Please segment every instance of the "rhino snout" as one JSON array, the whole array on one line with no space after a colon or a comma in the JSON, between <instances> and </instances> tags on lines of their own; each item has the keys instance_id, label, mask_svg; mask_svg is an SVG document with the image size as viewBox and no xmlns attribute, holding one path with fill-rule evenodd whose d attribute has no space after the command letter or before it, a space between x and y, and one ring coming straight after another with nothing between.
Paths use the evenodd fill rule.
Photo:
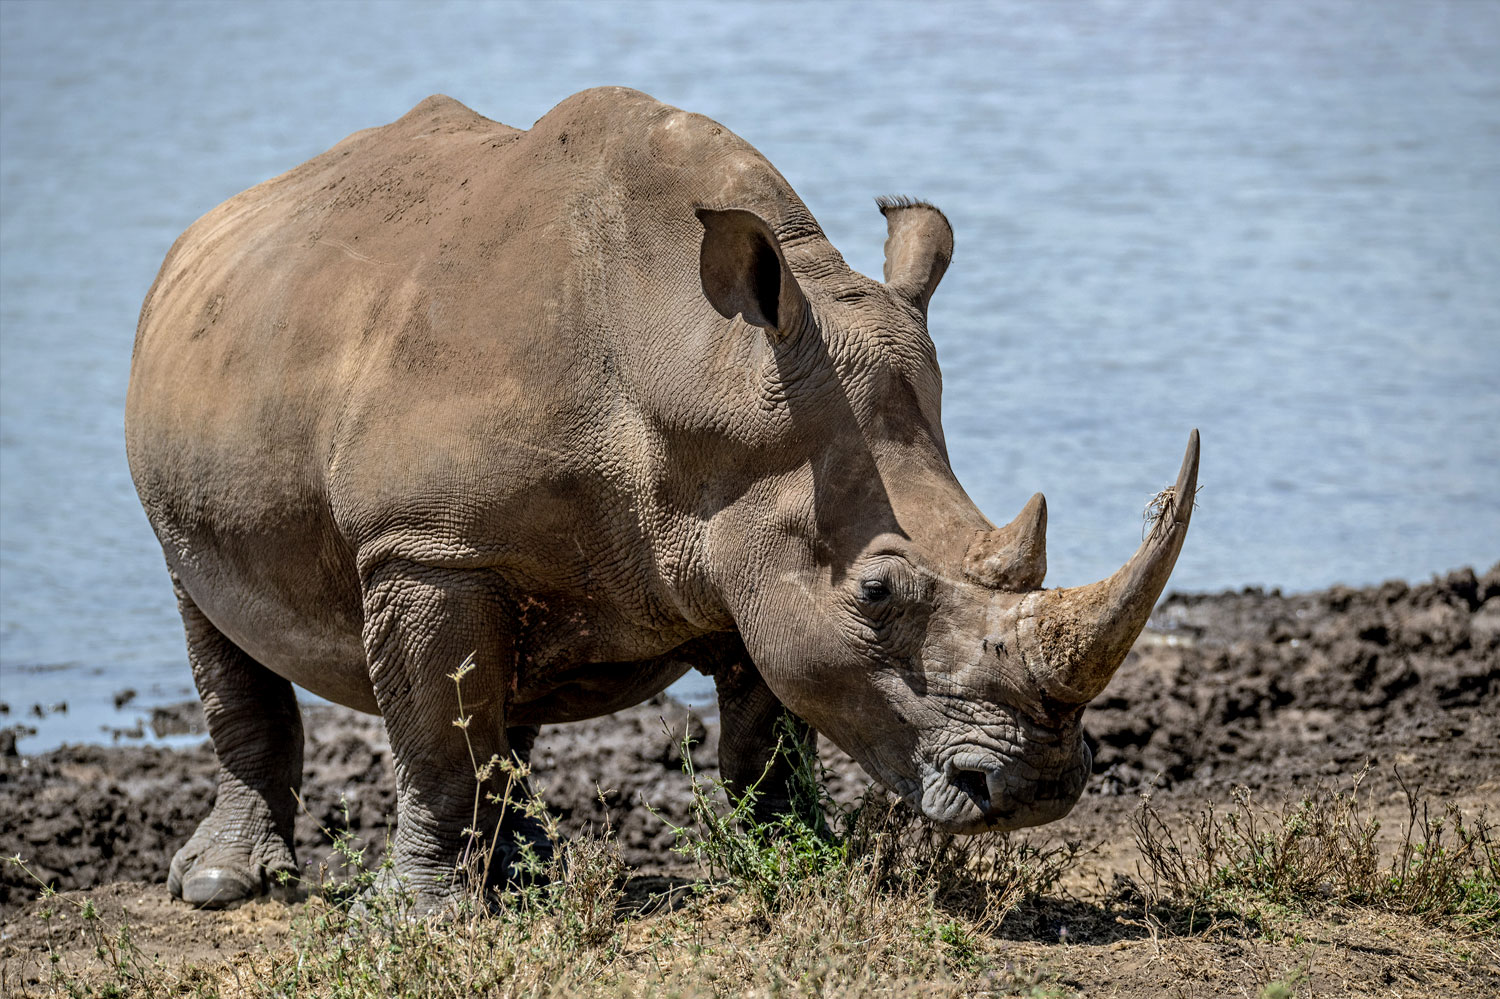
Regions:
<instances>
[{"instance_id":1,"label":"rhino snout","mask_svg":"<svg viewBox=\"0 0 1500 999\"><path fill-rule=\"evenodd\" d=\"M1080 795L1092 766L1091 752L1080 740L1066 759L1040 761L1041 767L1023 758L1009 758L976 747L958 751L927 774L920 792L920 809L931 822L950 833L969 833L1010 830L1047 823L1068 814Z\"/></svg>"}]
</instances>

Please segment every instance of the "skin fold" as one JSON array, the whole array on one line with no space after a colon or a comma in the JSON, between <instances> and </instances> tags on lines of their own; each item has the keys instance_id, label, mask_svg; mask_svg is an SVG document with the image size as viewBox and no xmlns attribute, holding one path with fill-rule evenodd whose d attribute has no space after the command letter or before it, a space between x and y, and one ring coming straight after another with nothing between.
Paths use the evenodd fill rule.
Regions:
<instances>
[{"instance_id":1,"label":"skin fold","mask_svg":"<svg viewBox=\"0 0 1500 999\"><path fill-rule=\"evenodd\" d=\"M881 199L888 232L883 282L852 272L777 170L724 126L622 88L575 94L524 132L491 121L440 95L215 208L174 244L141 311L127 403L126 440L132 474L173 578L222 776L214 809L172 863L171 891L196 905L224 905L262 892L295 863L289 835L301 767L301 729L292 684L386 719L398 778L397 869L431 908L463 889L453 875L475 799L470 747L480 760L527 751L536 726L602 715L653 696L693 667L714 675L722 707L721 768L733 787L761 776L786 710L837 744L941 827L962 832L1036 825L1067 813L1090 771L1078 721L1142 628L1183 541L1197 475L1197 434L1151 538L1117 575L1088 587L1044 591L1046 507L1040 496L999 529L970 502L949 466L940 420L941 381L925 313L954 249L949 222L930 204ZM763 810L785 806L784 773L775 772ZM505 845L533 839L535 830L507 817ZM461 707L450 675L472 655ZM482 805L481 824L501 822L499 805Z\"/></svg>"}]
</instances>

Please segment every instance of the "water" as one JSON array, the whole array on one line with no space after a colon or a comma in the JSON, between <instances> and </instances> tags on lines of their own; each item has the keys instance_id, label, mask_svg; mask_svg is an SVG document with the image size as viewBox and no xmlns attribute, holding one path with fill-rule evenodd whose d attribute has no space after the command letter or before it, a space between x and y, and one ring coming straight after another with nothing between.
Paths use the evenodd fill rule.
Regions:
<instances>
[{"instance_id":1,"label":"water","mask_svg":"<svg viewBox=\"0 0 1500 999\"><path fill-rule=\"evenodd\" d=\"M1051 505L1050 584L1071 585L1107 575L1135 549L1144 499L1173 478L1189 427L1203 429L1202 504L1172 582L1183 590L1270 584L1296 589L1428 574L1500 557L1500 59L1500 3L1475 1L1271 0L1079 3L926 5L0 3L0 701L39 730L22 748L100 737L101 724L128 725L144 706L191 694L180 633L157 546L135 500L123 455L121 414L137 308L173 238L214 204L323 150L353 130L393 120L431 92L450 93L491 117L524 127L569 93L595 84L623 83L720 120L756 145L790 179L855 268L879 275L884 229L871 196L907 192L942 205L957 229L957 257L933 303L931 323L946 376L945 425L957 474L992 519L1007 520L1036 489ZM23 718L32 705L63 701L69 713ZM141 696L117 713L108 695L128 686Z\"/></svg>"}]
</instances>

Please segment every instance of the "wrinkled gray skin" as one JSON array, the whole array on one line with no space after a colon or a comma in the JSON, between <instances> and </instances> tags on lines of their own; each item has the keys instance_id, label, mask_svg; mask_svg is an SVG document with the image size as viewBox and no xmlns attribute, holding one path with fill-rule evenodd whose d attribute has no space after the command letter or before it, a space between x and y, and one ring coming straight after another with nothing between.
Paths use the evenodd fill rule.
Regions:
<instances>
[{"instance_id":1,"label":"wrinkled gray skin","mask_svg":"<svg viewBox=\"0 0 1500 999\"><path fill-rule=\"evenodd\" d=\"M943 829L964 832L1046 823L1071 809L1090 769L1078 721L1141 629L1181 544L1192 503L1170 501L1151 538L1114 578L1071 590L1043 590L1045 506L1039 495L1007 526L997 529L973 505L951 472L939 420L940 378L925 308L952 256L952 232L940 211L922 203L882 202L888 230L884 283L851 271L782 177L751 147L716 123L619 88L576 94L522 133L439 97L217 207L174 245L142 309L127 404L127 447L134 479L171 571L221 773L214 809L171 863L170 890L197 905L222 905L262 892L295 863L290 840L303 743L293 684L386 719L399 781L395 862L429 907L447 904L475 795L451 672L472 652L478 665L462 691L476 755L526 754L537 726L600 715L651 697L694 666L714 674L722 702L722 772L741 787L768 764L783 707L831 739ZM1174 496L1191 497L1198 458L1195 434ZM776 771L763 812L785 806L784 772Z\"/></svg>"}]
</instances>

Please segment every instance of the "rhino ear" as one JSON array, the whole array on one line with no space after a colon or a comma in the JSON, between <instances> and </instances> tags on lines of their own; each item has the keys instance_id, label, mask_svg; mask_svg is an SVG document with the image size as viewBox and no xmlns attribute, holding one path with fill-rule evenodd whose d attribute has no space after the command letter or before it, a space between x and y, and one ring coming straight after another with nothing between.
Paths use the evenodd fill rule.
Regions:
<instances>
[{"instance_id":1,"label":"rhino ear","mask_svg":"<svg viewBox=\"0 0 1500 999\"><path fill-rule=\"evenodd\" d=\"M739 209L716 210L704 208L696 212L705 229L700 256L700 273L703 290L710 303L725 319L740 315L749 323L761 327L779 341L787 339L805 322L808 311L806 300L782 253L781 247L769 225L757 214Z\"/></svg>"},{"instance_id":2,"label":"rhino ear","mask_svg":"<svg viewBox=\"0 0 1500 999\"><path fill-rule=\"evenodd\" d=\"M951 260L953 252L953 232L943 213L933 205L903 197L880 197L876 201L888 224L888 235L885 246L884 280L891 289L914 303L926 314L928 304Z\"/></svg>"}]
</instances>

